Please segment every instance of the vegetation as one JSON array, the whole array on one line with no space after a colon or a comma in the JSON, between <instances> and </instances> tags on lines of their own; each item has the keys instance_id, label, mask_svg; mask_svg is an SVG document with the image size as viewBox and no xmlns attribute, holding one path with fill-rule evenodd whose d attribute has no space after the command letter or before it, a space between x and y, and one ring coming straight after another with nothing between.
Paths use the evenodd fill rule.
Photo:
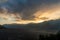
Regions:
<instances>
[{"instance_id":1,"label":"vegetation","mask_svg":"<svg viewBox=\"0 0 60 40\"><path fill-rule=\"evenodd\" d=\"M58 34L53 34L45 35L41 35L39 36L39 40L60 40L60 33L56 33Z\"/></svg>"}]
</instances>

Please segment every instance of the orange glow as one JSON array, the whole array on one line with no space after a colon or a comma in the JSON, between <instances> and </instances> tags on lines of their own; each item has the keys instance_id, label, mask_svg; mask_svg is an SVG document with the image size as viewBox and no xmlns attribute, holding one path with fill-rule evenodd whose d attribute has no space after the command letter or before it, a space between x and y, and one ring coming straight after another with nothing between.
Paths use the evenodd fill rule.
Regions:
<instances>
[{"instance_id":1,"label":"orange glow","mask_svg":"<svg viewBox=\"0 0 60 40\"><path fill-rule=\"evenodd\" d=\"M59 19L60 18L60 6L57 6L55 5L55 6L53 6L54 7L48 8L46 7L44 9L40 10L33 14L32 14L32 16L35 16L35 18L32 19L32 20L22 20L22 18L21 15L19 13L14 14L14 13L7 13L7 10L4 9L3 13L0 13L0 18L2 18L2 20L0 19L1 21L0 21L0 24L11 24L11 23L17 23L17 24L40 23L45 21L48 21L48 20L55 20L55 19ZM5 21L2 21L2 20L5 20ZM6 21L6 22L5 21ZM5 22L5 23L4 22Z\"/></svg>"}]
</instances>

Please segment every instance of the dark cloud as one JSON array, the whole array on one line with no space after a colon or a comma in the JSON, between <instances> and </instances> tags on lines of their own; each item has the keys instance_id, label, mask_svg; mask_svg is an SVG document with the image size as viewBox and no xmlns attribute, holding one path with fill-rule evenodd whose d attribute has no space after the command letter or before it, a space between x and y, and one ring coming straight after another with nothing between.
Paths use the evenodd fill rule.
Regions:
<instances>
[{"instance_id":1,"label":"dark cloud","mask_svg":"<svg viewBox=\"0 0 60 40\"><path fill-rule=\"evenodd\" d=\"M60 0L8 0L8 1L2 4L1 3L1 7L3 7L7 9L9 13L10 12L17 13L24 15L22 17L22 19L31 19L35 17L33 16L32 16L35 12L39 10L43 10L43 9L47 4L50 8L50 5L55 4L59 2L60 2ZM43 7L42 5L43 3Z\"/></svg>"}]
</instances>

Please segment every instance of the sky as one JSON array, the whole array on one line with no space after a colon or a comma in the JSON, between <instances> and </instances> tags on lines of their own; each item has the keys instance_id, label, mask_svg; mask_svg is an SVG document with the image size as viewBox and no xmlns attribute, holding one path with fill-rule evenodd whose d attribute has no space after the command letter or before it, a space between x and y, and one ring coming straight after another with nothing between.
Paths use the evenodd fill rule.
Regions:
<instances>
[{"instance_id":1,"label":"sky","mask_svg":"<svg viewBox=\"0 0 60 40\"><path fill-rule=\"evenodd\" d=\"M14 23L23 24L34 23L38 23L51 20L55 20L60 18L60 0L0 0L0 24L9 24Z\"/></svg>"}]
</instances>

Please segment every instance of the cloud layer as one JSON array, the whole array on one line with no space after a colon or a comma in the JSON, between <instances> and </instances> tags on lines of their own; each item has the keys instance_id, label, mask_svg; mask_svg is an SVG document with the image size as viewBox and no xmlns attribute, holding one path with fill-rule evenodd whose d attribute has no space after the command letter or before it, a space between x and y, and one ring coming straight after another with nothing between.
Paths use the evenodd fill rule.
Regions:
<instances>
[{"instance_id":1,"label":"cloud layer","mask_svg":"<svg viewBox=\"0 0 60 40\"><path fill-rule=\"evenodd\" d=\"M22 19L31 19L35 17L33 16L32 15L39 10L42 11L40 10L44 10L45 7L47 10L46 5L49 9L54 3L54 5L60 2L60 0L8 0L8 1L2 4L1 6L2 8L6 8L8 11L9 12L13 12L15 14L16 13L20 13L18 14L22 15Z\"/></svg>"},{"instance_id":2,"label":"cloud layer","mask_svg":"<svg viewBox=\"0 0 60 40\"><path fill-rule=\"evenodd\" d=\"M45 19L49 19L49 17L48 18L45 18L45 16L48 16L56 11L60 11L60 0L7 0L7 1L2 1L0 0L1 2L0 2L0 14L2 15L3 14L5 17L3 18L4 19L4 18L7 19L9 21L8 19L10 19L10 20L13 19L15 22L16 20L41 20L41 19L44 19L45 20ZM49 15L47 15L48 13ZM9 15L7 16L7 15ZM60 13L60 12L59 12ZM13 16L12 15L13 15ZM2 16L3 17L3 16ZM12 16L12 17L11 17ZM43 16L43 17L42 17ZM7 17L7 18L6 18Z\"/></svg>"}]
</instances>

